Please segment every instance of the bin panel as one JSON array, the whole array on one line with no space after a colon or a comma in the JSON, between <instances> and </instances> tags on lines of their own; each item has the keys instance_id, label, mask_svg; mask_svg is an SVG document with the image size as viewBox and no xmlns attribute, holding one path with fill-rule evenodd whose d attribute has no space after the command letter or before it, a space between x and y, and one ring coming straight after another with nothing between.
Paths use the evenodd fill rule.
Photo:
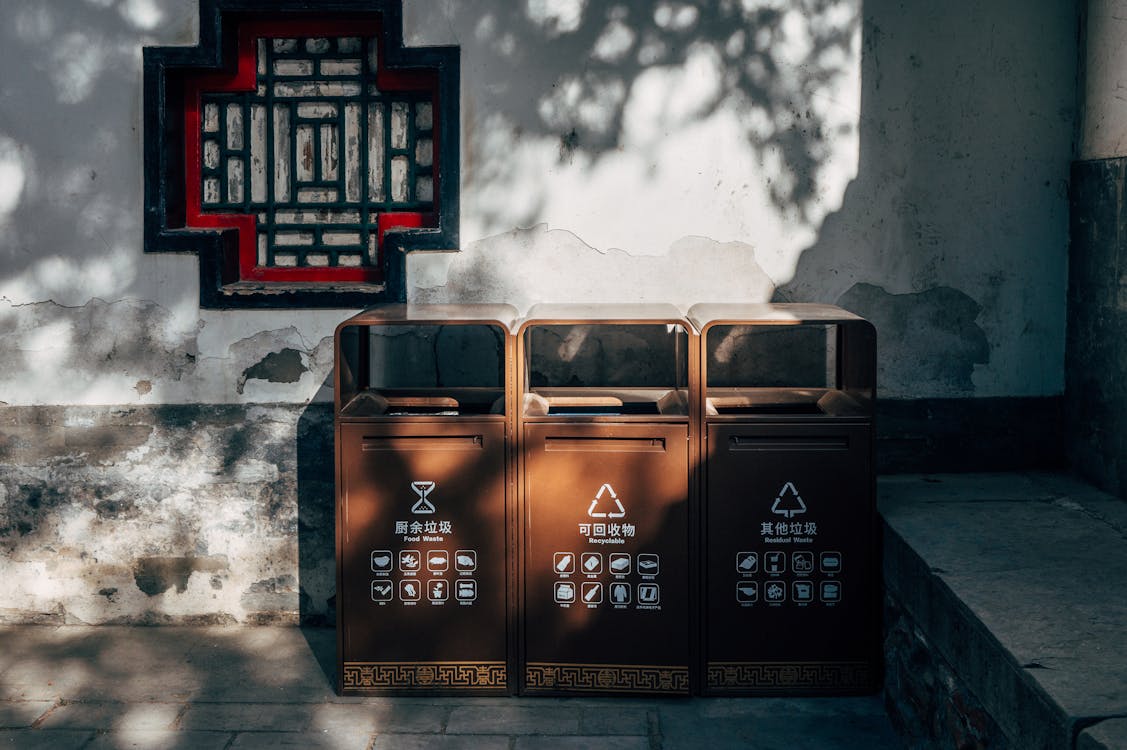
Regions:
<instances>
[{"instance_id":1,"label":"bin panel","mask_svg":"<svg viewBox=\"0 0 1127 750\"><path fill-rule=\"evenodd\" d=\"M529 693L687 693L689 689L688 429L685 424L644 425L531 423L527 426L524 439L525 477L524 605L522 690Z\"/></svg>"},{"instance_id":2,"label":"bin panel","mask_svg":"<svg viewBox=\"0 0 1127 750\"><path fill-rule=\"evenodd\" d=\"M705 689L711 693L869 692L877 679L878 618L878 577L874 552L875 516L871 472L871 431L869 425L729 424L707 424L708 445L705 508L706 613L704 656L706 664Z\"/></svg>"},{"instance_id":3,"label":"bin panel","mask_svg":"<svg viewBox=\"0 0 1127 750\"><path fill-rule=\"evenodd\" d=\"M450 422L343 424L339 427L341 550L341 654L344 693L421 691L440 692L507 692L505 457L505 425L502 420Z\"/></svg>"}]
</instances>

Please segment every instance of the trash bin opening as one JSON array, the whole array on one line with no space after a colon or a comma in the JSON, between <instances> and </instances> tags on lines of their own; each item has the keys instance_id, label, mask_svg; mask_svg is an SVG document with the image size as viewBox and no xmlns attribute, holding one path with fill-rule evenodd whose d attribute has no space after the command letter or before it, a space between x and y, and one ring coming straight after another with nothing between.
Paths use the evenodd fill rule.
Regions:
<instances>
[{"instance_id":1,"label":"trash bin opening","mask_svg":"<svg viewBox=\"0 0 1127 750\"><path fill-rule=\"evenodd\" d=\"M839 373L839 332L837 324L773 324L711 325L705 332L706 362L706 415L825 415L840 416L866 413L866 407L857 396L842 390Z\"/></svg>"},{"instance_id":2,"label":"trash bin opening","mask_svg":"<svg viewBox=\"0 0 1127 750\"><path fill-rule=\"evenodd\" d=\"M526 390L522 406L525 416L599 417L604 416L686 416L688 412L687 366L688 338L685 327L669 324L599 322L578 324L537 324L524 329Z\"/></svg>"},{"instance_id":3,"label":"trash bin opening","mask_svg":"<svg viewBox=\"0 0 1127 750\"><path fill-rule=\"evenodd\" d=\"M349 367L355 374L356 391L342 404L342 416L359 417L505 415L505 334L496 324L409 324L356 325L342 330L342 338L353 342L346 350L355 351L357 362Z\"/></svg>"}]
</instances>

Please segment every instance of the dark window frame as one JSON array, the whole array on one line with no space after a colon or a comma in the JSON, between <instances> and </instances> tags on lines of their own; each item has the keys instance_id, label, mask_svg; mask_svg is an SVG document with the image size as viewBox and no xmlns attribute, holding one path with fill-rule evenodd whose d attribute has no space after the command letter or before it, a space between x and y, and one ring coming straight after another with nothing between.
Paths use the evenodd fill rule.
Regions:
<instances>
[{"instance_id":1,"label":"dark window frame","mask_svg":"<svg viewBox=\"0 0 1127 750\"><path fill-rule=\"evenodd\" d=\"M458 248L459 183L459 49L453 46L405 48L402 43L402 0L328 0L324 2L248 0L200 0L200 43L194 47L149 47L144 49L144 248L146 252L193 252L199 255L200 305L205 308L357 308L380 302L406 301L405 254L415 250L449 250ZM191 138L186 138L187 92L202 81L232 76L239 52L239 25L272 23L281 29L292 29L307 21L314 29L328 21L378 26L380 53L388 72L409 83L433 79L435 94L434 119L434 215L403 222L424 224L414 229L400 225L380 232L382 238L376 278L356 278L356 274L305 273L300 281L279 280L278 274L247 274L248 224L233 222L212 228L189 227L188 186L193 171L187 155ZM253 219L250 215L250 241L253 245Z\"/></svg>"}]
</instances>

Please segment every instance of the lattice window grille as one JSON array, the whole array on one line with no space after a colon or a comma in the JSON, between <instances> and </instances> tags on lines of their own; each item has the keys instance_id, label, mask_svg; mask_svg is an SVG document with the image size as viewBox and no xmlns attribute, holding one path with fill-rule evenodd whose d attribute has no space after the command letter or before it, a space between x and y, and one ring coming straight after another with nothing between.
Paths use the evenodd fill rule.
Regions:
<instances>
[{"instance_id":1,"label":"lattice window grille","mask_svg":"<svg viewBox=\"0 0 1127 750\"><path fill-rule=\"evenodd\" d=\"M379 248L383 232L392 227L417 227L433 221L436 177L435 96L433 89L383 91L377 82L381 64L377 36L257 37L254 41L255 83L251 91L200 91L198 107L198 183L188 187L198 193L200 214L241 214L255 217L254 259L259 278L287 278L270 274L269 269L332 268L370 269L380 264Z\"/></svg>"}]
</instances>

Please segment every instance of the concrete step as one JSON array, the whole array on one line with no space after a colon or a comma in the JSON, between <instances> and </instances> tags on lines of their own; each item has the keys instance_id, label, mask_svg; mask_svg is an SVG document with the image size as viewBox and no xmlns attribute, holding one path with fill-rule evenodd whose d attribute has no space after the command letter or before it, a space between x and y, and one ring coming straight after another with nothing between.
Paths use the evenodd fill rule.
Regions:
<instances>
[{"instance_id":1,"label":"concrete step","mask_svg":"<svg viewBox=\"0 0 1127 750\"><path fill-rule=\"evenodd\" d=\"M1088 750L1127 746L1127 534L1127 503L1065 476L1029 473L882 477L878 484L879 507L883 518L884 574L886 589L886 701L896 725L912 747L1081 748Z\"/></svg>"}]
</instances>

